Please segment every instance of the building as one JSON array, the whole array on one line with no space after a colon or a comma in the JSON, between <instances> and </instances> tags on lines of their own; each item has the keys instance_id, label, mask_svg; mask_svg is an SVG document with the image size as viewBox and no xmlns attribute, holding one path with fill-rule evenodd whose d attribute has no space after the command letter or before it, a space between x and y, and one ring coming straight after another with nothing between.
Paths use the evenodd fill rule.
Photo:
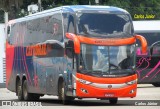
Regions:
<instances>
[{"instance_id":1,"label":"building","mask_svg":"<svg viewBox=\"0 0 160 109\"><path fill-rule=\"evenodd\" d=\"M5 87L6 78L5 69L5 24L1 23L0 26L0 88Z\"/></svg>"}]
</instances>

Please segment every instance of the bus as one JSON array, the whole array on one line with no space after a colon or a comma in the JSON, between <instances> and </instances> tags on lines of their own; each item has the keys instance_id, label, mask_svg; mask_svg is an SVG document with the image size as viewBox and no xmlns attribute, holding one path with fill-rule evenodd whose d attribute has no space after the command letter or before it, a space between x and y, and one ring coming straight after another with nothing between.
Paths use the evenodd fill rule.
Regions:
<instances>
[{"instance_id":1,"label":"bus","mask_svg":"<svg viewBox=\"0 0 160 109\"><path fill-rule=\"evenodd\" d=\"M136 97L137 81L137 75L135 71L135 43L138 38L142 45L142 53L146 54L147 47L147 43L144 37L139 35L134 35L133 23L130 14L126 11L120 8L108 6L72 5L74 6L63 6L37 13L21 18L9 21L7 29L6 56L6 71L7 77L6 84L8 89L16 93L19 100L37 100L45 94L50 95L58 96L58 98L63 104L67 104L70 101L75 99L90 98L96 98L102 100L106 99L112 104L116 104L119 97Z\"/></svg>"},{"instance_id":2,"label":"bus","mask_svg":"<svg viewBox=\"0 0 160 109\"><path fill-rule=\"evenodd\" d=\"M160 87L160 54L160 49L158 44L160 40L160 27L159 29L160 21L158 20L147 20L143 21L133 21L134 29L136 34L139 34L144 36L148 43L148 53L145 55L143 55L139 52L140 48L138 40L137 43L137 62L136 60L137 64L135 65L137 65L138 83L143 83L143 84L147 83L152 84L156 87ZM150 53L151 49L153 49L152 53Z\"/></svg>"}]
</instances>

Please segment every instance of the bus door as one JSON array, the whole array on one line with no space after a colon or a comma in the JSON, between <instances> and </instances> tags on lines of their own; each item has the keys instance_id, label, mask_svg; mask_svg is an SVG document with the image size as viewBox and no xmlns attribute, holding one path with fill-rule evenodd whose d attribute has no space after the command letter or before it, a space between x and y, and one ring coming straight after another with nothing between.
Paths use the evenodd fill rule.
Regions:
<instances>
[{"instance_id":1,"label":"bus door","mask_svg":"<svg viewBox=\"0 0 160 109\"><path fill-rule=\"evenodd\" d=\"M65 53L66 57L65 55L66 62L65 65L66 63L66 68L63 70L66 71L66 81L68 88L68 92L71 92L72 88L71 90L71 86L73 86L75 79L74 80L74 75L76 75L76 55L74 51L74 42L70 40L69 39L67 43L66 41L65 48ZM66 33L75 33L75 28L74 19L74 15L73 15L69 13L64 13L63 16L63 20L65 25L66 25L64 30L65 30Z\"/></svg>"},{"instance_id":2,"label":"bus door","mask_svg":"<svg viewBox=\"0 0 160 109\"><path fill-rule=\"evenodd\" d=\"M72 40L71 42L70 40L66 46L66 52L65 50L66 56L65 55L66 60L65 58L66 62L65 65L66 63L66 68L64 69L66 72L66 76L65 74L66 82L69 90L70 89L71 89L72 84L73 86L73 75L75 75L76 64L75 61L76 61L74 51L73 44Z\"/></svg>"}]
</instances>

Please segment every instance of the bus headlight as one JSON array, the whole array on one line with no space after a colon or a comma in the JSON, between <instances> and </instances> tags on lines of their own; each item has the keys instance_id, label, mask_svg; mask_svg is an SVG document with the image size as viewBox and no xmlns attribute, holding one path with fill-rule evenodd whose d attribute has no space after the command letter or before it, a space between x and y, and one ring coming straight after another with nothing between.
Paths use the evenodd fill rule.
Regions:
<instances>
[{"instance_id":1,"label":"bus headlight","mask_svg":"<svg viewBox=\"0 0 160 109\"><path fill-rule=\"evenodd\" d=\"M79 79L79 83L80 82L84 84L88 84L86 85L91 84L91 82L81 79Z\"/></svg>"},{"instance_id":2,"label":"bus headlight","mask_svg":"<svg viewBox=\"0 0 160 109\"><path fill-rule=\"evenodd\" d=\"M137 79L129 82L126 82L127 85L131 85L137 83Z\"/></svg>"}]
</instances>

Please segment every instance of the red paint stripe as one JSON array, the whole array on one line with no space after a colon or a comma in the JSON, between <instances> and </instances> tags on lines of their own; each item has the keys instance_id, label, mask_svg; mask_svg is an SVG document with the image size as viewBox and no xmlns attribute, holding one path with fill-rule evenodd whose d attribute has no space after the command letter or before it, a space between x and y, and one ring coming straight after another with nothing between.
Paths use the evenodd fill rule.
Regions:
<instances>
[{"instance_id":1,"label":"red paint stripe","mask_svg":"<svg viewBox=\"0 0 160 109\"><path fill-rule=\"evenodd\" d=\"M12 72L13 67L14 53L14 46L10 45L7 40L6 42L6 87L8 87L8 84L10 80Z\"/></svg>"}]
</instances>

